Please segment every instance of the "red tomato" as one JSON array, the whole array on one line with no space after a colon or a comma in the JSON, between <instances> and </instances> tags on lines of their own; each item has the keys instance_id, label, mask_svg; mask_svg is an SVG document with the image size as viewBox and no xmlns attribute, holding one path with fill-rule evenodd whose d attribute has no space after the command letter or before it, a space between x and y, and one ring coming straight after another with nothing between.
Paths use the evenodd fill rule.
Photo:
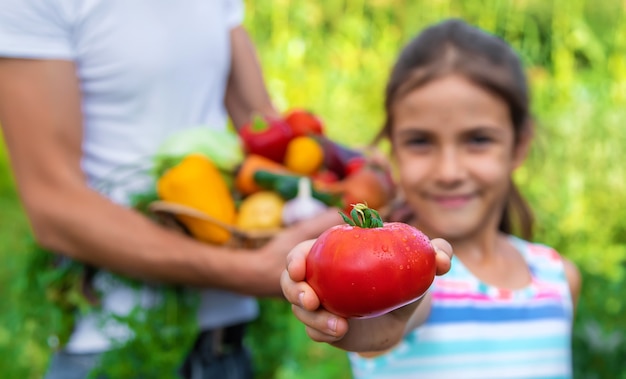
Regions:
<instances>
[{"instance_id":1,"label":"red tomato","mask_svg":"<svg viewBox=\"0 0 626 379\"><path fill-rule=\"evenodd\" d=\"M348 176L359 171L361 169L367 164L367 161L365 157L361 156L356 156L350 159L349 159L345 167L345 172L347 177Z\"/></svg>"},{"instance_id":2,"label":"red tomato","mask_svg":"<svg viewBox=\"0 0 626 379\"><path fill-rule=\"evenodd\" d=\"M323 169L312 175L312 179L324 183L335 183L339 181L339 179L337 175L333 172L325 169Z\"/></svg>"},{"instance_id":3,"label":"red tomato","mask_svg":"<svg viewBox=\"0 0 626 379\"><path fill-rule=\"evenodd\" d=\"M300 136L313 134L322 136L324 128L322 121L312 112L302 109L293 109L286 114L284 119L290 126L295 136Z\"/></svg>"},{"instance_id":4,"label":"red tomato","mask_svg":"<svg viewBox=\"0 0 626 379\"><path fill-rule=\"evenodd\" d=\"M337 225L327 230L317 239L309 253L306 264L306 280L319 296L322 306L329 311L346 318L365 318L378 316L391 311L418 299L427 291L434 279L436 271L435 252L427 236L415 228L405 223L383 223L374 212L362 204L357 204L351 213L356 225Z\"/></svg>"},{"instance_id":5,"label":"red tomato","mask_svg":"<svg viewBox=\"0 0 626 379\"><path fill-rule=\"evenodd\" d=\"M379 209L387 205L393 198L396 191L394 183L389 173L382 169L376 166L366 164L356 171L343 179L335 183L328 184L326 188L330 192L341 195L344 200L344 204L349 208L344 211L349 212L352 210L351 204L364 203L375 209Z\"/></svg>"}]
</instances>

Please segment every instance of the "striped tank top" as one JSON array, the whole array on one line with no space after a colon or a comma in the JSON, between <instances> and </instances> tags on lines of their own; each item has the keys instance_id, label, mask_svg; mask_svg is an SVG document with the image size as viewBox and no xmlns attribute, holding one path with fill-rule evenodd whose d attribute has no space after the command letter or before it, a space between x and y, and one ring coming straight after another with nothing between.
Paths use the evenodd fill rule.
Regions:
<instances>
[{"instance_id":1,"label":"striped tank top","mask_svg":"<svg viewBox=\"0 0 626 379\"><path fill-rule=\"evenodd\" d=\"M354 353L349 353L354 379L448 379L504 379L508 378L525 379L571 378L571 332L573 313L569 288L565 275L562 259L556 251L543 245L530 243L511 235L510 240L525 259L531 272L531 284L519 290L500 289L481 282L457 259L453 258L450 273L436 278L431 288L432 298L432 310L426 322L405 336L404 340L386 354L372 358L363 358Z\"/></svg>"}]
</instances>

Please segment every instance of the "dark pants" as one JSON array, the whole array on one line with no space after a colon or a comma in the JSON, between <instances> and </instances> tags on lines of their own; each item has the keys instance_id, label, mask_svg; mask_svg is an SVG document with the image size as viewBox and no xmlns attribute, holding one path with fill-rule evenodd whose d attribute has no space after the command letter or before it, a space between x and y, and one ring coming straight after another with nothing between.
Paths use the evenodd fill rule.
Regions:
<instances>
[{"instance_id":1,"label":"dark pants","mask_svg":"<svg viewBox=\"0 0 626 379\"><path fill-rule=\"evenodd\" d=\"M251 357L248 351L243 345L243 338L245 334L245 325L242 324L218 330L206 331L200 334L194 345L193 349L185 361L181 370L182 377L186 379L211 379L215 378L224 379L253 379L253 373Z\"/></svg>"},{"instance_id":2,"label":"dark pants","mask_svg":"<svg viewBox=\"0 0 626 379\"><path fill-rule=\"evenodd\" d=\"M192 350L188 355L180 370L181 378L190 379L253 379L253 373L251 355L243 345L242 341L245 331L245 325L237 325L228 328L202 332L196 341ZM98 364L99 354L72 354L64 352L58 352L53 356L45 379L87 379L89 372Z\"/></svg>"},{"instance_id":3,"label":"dark pants","mask_svg":"<svg viewBox=\"0 0 626 379\"><path fill-rule=\"evenodd\" d=\"M196 360L191 363L188 371L183 370L181 374L183 378L188 379L253 379L253 373L250 355L246 349L244 348L237 351L212 359L210 362L206 362L201 359Z\"/></svg>"}]
</instances>

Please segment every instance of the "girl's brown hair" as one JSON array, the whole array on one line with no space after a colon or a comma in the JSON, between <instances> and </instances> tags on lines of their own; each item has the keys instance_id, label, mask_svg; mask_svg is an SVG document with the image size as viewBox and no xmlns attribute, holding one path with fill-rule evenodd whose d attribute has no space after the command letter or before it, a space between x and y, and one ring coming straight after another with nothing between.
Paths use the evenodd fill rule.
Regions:
<instances>
[{"instance_id":1,"label":"girl's brown hair","mask_svg":"<svg viewBox=\"0 0 626 379\"><path fill-rule=\"evenodd\" d=\"M457 19L450 19L425 29L403 49L391 73L386 89L385 107L386 119L383 127L376 140L390 137L393 120L392 106L401 98L416 88L438 77L448 74L460 74L485 89L501 97L508 105L514 130L516 144L527 134L531 132L531 123L532 119L529 109L529 94L526 77L519 57L511 47L501 39ZM528 239L532 238L533 215L530 208L511 179L509 194L498 229L505 233L513 233L517 231L522 237Z\"/></svg>"}]
</instances>

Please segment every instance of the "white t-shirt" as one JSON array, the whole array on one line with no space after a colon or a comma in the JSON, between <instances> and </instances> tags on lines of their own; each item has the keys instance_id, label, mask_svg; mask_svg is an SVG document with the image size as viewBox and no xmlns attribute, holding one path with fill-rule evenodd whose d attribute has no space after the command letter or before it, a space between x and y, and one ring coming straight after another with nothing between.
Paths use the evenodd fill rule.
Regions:
<instances>
[{"instance_id":1,"label":"white t-shirt","mask_svg":"<svg viewBox=\"0 0 626 379\"><path fill-rule=\"evenodd\" d=\"M223 100L230 64L229 30L243 22L243 0L0 0L0 57L71 60L75 62L83 96L84 137L82 166L92 187L99 188L103 180L116 180L115 175L129 172L128 168L141 166L165 138L179 130L201 124L216 128L225 128L227 121ZM214 328L252 319L257 315L256 301L252 298L215 290L203 291L199 321L202 328ZM124 314L141 301L148 301L155 296L148 288L136 291L122 285L106 273L101 272L95 280L97 287L105 291L102 311ZM114 325L104 331L97 326L96 315L80 319L66 348L73 352L90 352L106 350L110 344L107 335L125 335L127 331ZM106 192L115 201L122 204L127 201L124 190ZM130 175L134 180L142 176Z\"/></svg>"}]
</instances>

